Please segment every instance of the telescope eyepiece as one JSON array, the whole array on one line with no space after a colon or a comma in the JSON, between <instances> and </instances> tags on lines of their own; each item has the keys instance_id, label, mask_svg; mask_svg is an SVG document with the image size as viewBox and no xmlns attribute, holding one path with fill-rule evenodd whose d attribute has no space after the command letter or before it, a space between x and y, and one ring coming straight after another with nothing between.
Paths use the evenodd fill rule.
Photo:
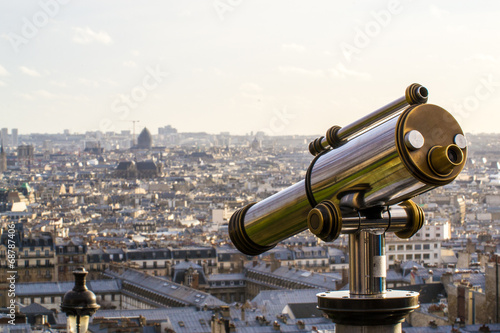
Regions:
<instances>
[{"instance_id":1,"label":"telescope eyepiece","mask_svg":"<svg viewBox=\"0 0 500 333\"><path fill-rule=\"evenodd\" d=\"M456 166L460 165L464 161L464 156L462 151L456 144L451 144L445 147L441 146L436 146L432 148L429 152L428 156L428 160L430 168L436 173L441 176L446 176L450 174Z\"/></svg>"},{"instance_id":2,"label":"telescope eyepiece","mask_svg":"<svg viewBox=\"0 0 500 333\"><path fill-rule=\"evenodd\" d=\"M422 104L426 103L428 99L428 89L423 86L419 84L415 83L407 87L405 94L405 96L406 100L409 105Z\"/></svg>"},{"instance_id":3,"label":"telescope eyepiece","mask_svg":"<svg viewBox=\"0 0 500 333\"><path fill-rule=\"evenodd\" d=\"M428 95L428 91L426 87L420 86L417 90L417 95L422 99L427 99Z\"/></svg>"},{"instance_id":4,"label":"telescope eyepiece","mask_svg":"<svg viewBox=\"0 0 500 333\"><path fill-rule=\"evenodd\" d=\"M452 149L448 149L447 154L449 159L451 163L456 164L459 159L458 155L456 151Z\"/></svg>"}]
</instances>

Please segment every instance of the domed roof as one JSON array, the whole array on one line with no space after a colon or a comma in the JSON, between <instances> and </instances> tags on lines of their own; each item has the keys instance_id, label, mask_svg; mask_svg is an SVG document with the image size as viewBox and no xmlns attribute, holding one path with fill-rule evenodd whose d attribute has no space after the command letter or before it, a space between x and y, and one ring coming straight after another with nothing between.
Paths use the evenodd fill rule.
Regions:
<instances>
[{"instance_id":1,"label":"domed roof","mask_svg":"<svg viewBox=\"0 0 500 333\"><path fill-rule=\"evenodd\" d=\"M148 149L152 147L152 138L151 134L147 128L145 127L139 135L138 140L137 147L139 148Z\"/></svg>"}]
</instances>

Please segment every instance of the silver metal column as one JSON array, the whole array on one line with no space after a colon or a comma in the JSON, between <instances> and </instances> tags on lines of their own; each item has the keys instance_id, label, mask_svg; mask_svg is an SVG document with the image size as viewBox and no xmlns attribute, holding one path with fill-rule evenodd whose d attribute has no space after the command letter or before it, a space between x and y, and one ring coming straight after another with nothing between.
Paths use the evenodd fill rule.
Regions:
<instances>
[{"instance_id":1,"label":"silver metal column","mask_svg":"<svg viewBox=\"0 0 500 333\"><path fill-rule=\"evenodd\" d=\"M365 228L349 235L349 290L335 291L329 291L318 294L318 308L325 312L336 324L336 333L402 333L402 323L407 315L418 307L418 292L394 290L386 290L386 266L385 243L385 229L377 228Z\"/></svg>"},{"instance_id":2,"label":"silver metal column","mask_svg":"<svg viewBox=\"0 0 500 333\"><path fill-rule=\"evenodd\" d=\"M373 230L362 230L354 234L349 235L349 263L350 271L349 275L350 287L350 291L351 295L377 295L386 293L386 267L385 244L385 239L384 230L377 229Z\"/></svg>"}]
</instances>

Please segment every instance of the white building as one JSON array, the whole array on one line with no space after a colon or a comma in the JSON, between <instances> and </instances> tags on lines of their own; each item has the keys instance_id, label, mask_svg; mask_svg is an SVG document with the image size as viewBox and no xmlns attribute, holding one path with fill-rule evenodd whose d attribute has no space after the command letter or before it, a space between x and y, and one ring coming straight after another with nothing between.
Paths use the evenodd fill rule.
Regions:
<instances>
[{"instance_id":1,"label":"white building","mask_svg":"<svg viewBox=\"0 0 500 333\"><path fill-rule=\"evenodd\" d=\"M412 238L410 239L388 238L386 242L387 268L390 269L394 268L396 263L400 263L406 261L414 261L427 266L436 266L440 264L441 260L441 240L421 240Z\"/></svg>"},{"instance_id":2,"label":"white building","mask_svg":"<svg viewBox=\"0 0 500 333\"><path fill-rule=\"evenodd\" d=\"M430 223L426 221L425 225L410 239L417 240L441 240L439 241L449 240L451 237L451 225L449 219L434 219L436 220Z\"/></svg>"}]
</instances>

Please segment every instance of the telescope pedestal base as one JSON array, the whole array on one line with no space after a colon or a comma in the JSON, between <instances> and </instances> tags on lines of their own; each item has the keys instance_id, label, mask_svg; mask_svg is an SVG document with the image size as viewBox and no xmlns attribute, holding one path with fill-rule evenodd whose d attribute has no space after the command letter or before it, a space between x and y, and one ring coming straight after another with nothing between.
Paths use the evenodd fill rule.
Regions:
<instances>
[{"instance_id":1,"label":"telescope pedestal base","mask_svg":"<svg viewBox=\"0 0 500 333\"><path fill-rule=\"evenodd\" d=\"M336 323L338 332L401 332L401 323L408 314L419 307L418 300L419 293L417 292L394 290L388 290L386 293L374 295L351 295L347 289L346 291L333 291L317 294L318 300L318 308L324 312Z\"/></svg>"},{"instance_id":2,"label":"telescope pedestal base","mask_svg":"<svg viewBox=\"0 0 500 333\"><path fill-rule=\"evenodd\" d=\"M336 333L393 333L401 333L402 331L401 323L397 323L399 324L391 325L367 326L358 326L344 325L336 324Z\"/></svg>"}]
</instances>

